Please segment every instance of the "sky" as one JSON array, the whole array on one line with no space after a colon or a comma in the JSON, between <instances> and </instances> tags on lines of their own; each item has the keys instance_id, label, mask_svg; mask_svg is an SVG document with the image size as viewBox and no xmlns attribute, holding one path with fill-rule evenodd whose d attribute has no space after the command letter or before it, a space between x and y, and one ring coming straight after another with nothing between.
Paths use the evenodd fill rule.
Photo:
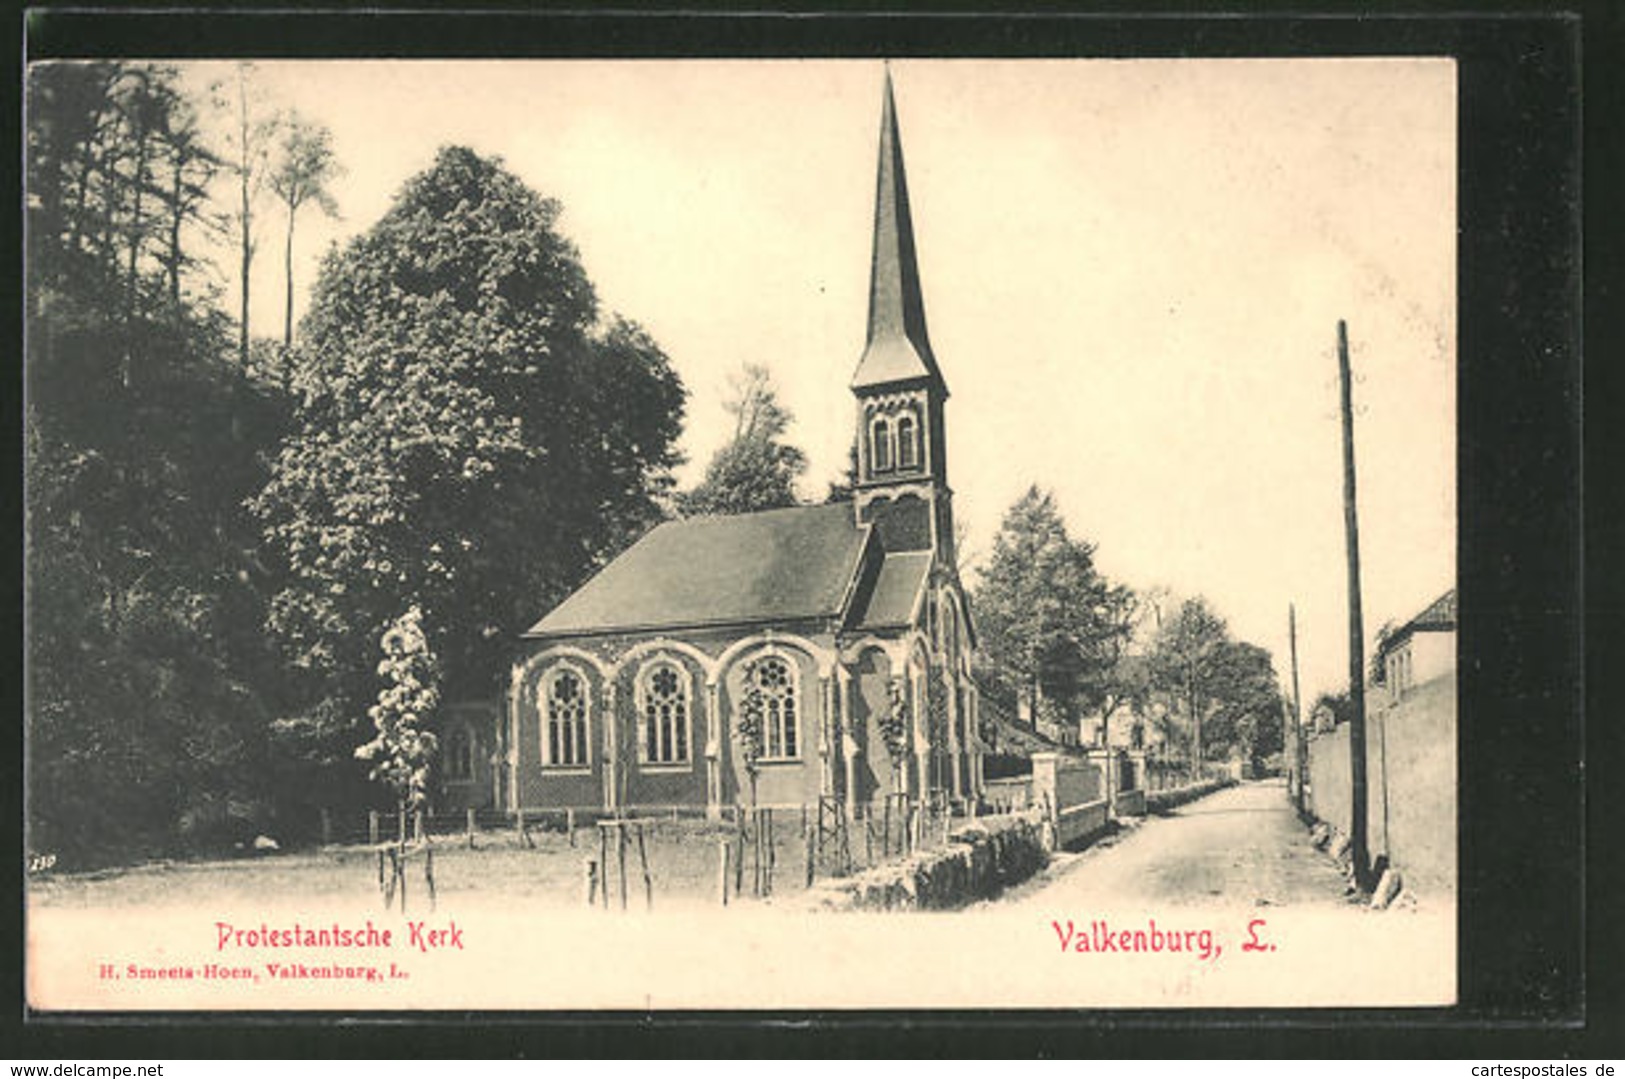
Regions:
<instances>
[{"instance_id":1,"label":"sky","mask_svg":"<svg viewBox=\"0 0 1625 1079\"><path fill-rule=\"evenodd\" d=\"M1456 582L1455 66L1448 58L1288 60L910 60L891 63L931 341L951 393L947 415L949 472L972 566L988 555L1002 515L1030 484L1053 491L1072 533L1095 544L1100 571L1133 588L1207 597L1238 637L1267 647L1288 679L1287 608L1296 605L1303 700L1347 687L1347 613L1335 324L1350 327L1366 648L1384 621L1404 622ZM855 412L848 384L863 344L883 65L877 61L305 61L256 64L257 103L327 124L345 172L333 185L341 218L304 214L296 234L297 313L324 249L373 225L403 184L448 143L499 156L528 185L561 203L560 230L576 244L603 308L639 321L663 347L691 391L680 481L692 483L729 432L722 409L730 375L749 362L768 366L795 421L788 435L811 459L803 494L816 499L845 466ZM251 291L253 333L281 333L281 225L268 203ZM233 74L230 64L188 64L185 77L197 88Z\"/></svg>"}]
</instances>

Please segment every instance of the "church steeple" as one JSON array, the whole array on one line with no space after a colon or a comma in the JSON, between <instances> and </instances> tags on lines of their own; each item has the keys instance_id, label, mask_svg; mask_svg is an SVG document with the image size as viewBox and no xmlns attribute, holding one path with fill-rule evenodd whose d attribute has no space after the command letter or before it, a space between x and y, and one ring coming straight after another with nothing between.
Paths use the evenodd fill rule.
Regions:
<instances>
[{"instance_id":1,"label":"church steeple","mask_svg":"<svg viewBox=\"0 0 1625 1079\"><path fill-rule=\"evenodd\" d=\"M929 343L919 276L905 170L889 67L885 75L879 144L868 322L866 345L852 381L854 391L926 378L944 398L948 394Z\"/></svg>"},{"instance_id":2,"label":"church steeple","mask_svg":"<svg viewBox=\"0 0 1625 1079\"><path fill-rule=\"evenodd\" d=\"M951 495L947 482L945 404L948 393L928 339L916 254L914 233L891 77L887 69L883 92L866 345L851 384L857 407L857 481L853 497L858 520L874 525L886 552L931 551L948 568L953 565Z\"/></svg>"}]
</instances>

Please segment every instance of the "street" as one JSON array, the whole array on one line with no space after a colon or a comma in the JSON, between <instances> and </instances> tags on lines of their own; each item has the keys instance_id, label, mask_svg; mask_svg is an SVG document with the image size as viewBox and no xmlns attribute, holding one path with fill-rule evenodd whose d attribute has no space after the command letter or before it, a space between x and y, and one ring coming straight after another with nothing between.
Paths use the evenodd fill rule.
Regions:
<instances>
[{"instance_id":1,"label":"street","mask_svg":"<svg viewBox=\"0 0 1625 1079\"><path fill-rule=\"evenodd\" d=\"M1287 803L1283 779L1241 784L1180 807L1163 817L1153 815L1119 835L1100 841L1079 854L1058 852L1046 876L1007 898L1006 902L1021 906L1085 905L1158 908L1174 906L1274 907L1347 906L1344 878L1327 855L1311 847L1308 834Z\"/></svg>"}]
</instances>

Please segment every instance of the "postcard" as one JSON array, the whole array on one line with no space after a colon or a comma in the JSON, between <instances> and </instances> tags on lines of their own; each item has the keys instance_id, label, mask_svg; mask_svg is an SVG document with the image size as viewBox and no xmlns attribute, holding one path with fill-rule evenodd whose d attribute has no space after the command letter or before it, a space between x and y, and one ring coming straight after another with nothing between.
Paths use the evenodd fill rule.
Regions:
<instances>
[{"instance_id":1,"label":"postcard","mask_svg":"<svg viewBox=\"0 0 1625 1079\"><path fill-rule=\"evenodd\" d=\"M1049 59L44 60L27 69L27 1005L41 1016L68 1012L986 1008L1449 1007L1457 987L1457 62L1417 57Z\"/></svg>"}]
</instances>

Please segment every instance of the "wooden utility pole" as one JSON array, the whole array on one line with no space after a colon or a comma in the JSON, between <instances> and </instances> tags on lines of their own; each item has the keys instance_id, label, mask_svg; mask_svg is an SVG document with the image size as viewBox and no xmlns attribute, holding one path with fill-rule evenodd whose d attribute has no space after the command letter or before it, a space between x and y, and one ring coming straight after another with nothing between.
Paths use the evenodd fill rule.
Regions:
<instances>
[{"instance_id":1,"label":"wooden utility pole","mask_svg":"<svg viewBox=\"0 0 1625 1079\"><path fill-rule=\"evenodd\" d=\"M1291 750L1293 754L1292 769L1296 779L1296 787L1290 791L1297 807L1302 810L1306 760L1306 755L1303 749L1303 733L1301 721L1301 705L1295 619L1295 604L1289 604L1289 636L1292 683L1292 701L1289 719L1292 725Z\"/></svg>"},{"instance_id":2,"label":"wooden utility pole","mask_svg":"<svg viewBox=\"0 0 1625 1079\"><path fill-rule=\"evenodd\" d=\"M1348 352L1346 322L1339 320L1337 328L1337 347L1340 379L1344 477L1344 500L1348 571L1350 735L1349 740L1351 791L1350 851L1357 885L1363 889L1371 886L1367 824L1367 788L1363 637L1356 500L1356 477L1354 456L1350 366Z\"/></svg>"}]
</instances>

